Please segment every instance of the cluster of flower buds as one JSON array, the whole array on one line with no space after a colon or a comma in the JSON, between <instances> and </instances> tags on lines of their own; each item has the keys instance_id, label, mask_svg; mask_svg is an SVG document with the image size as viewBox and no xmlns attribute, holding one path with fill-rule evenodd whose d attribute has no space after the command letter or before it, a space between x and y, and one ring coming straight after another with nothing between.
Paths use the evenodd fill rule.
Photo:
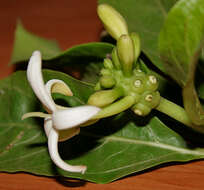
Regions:
<instances>
[{"instance_id":1,"label":"cluster of flower buds","mask_svg":"<svg viewBox=\"0 0 204 190\"><path fill-rule=\"evenodd\" d=\"M104 25L107 31L112 37L116 39L117 43L111 54L111 58L104 59L104 67L101 71L101 76L95 88L96 92L89 97L88 104L93 105L103 109L97 114L95 118L100 118L107 117L113 115L130 108L138 115L143 116L147 115L150 111L158 105L160 100L160 95L157 90L158 86L158 81L154 75L145 73L140 67L139 61L140 47L140 41L139 36L135 33L128 33L127 25L125 21L121 15L114 9L108 5L104 4L98 6L98 14Z\"/></svg>"},{"instance_id":2,"label":"cluster of flower buds","mask_svg":"<svg viewBox=\"0 0 204 190\"><path fill-rule=\"evenodd\" d=\"M58 141L63 141L71 138L80 132L80 127L92 124L102 118L117 114L129 108L131 108L137 115L144 116L146 115L159 104L160 98L159 92L157 91L158 85L157 79L153 75L149 75L142 71L138 63L138 59L140 52L140 41L138 35L134 33L129 34L126 23L122 16L110 6L104 4L98 6L98 13L108 33L117 40L117 46L113 49L111 59L107 58L104 61L104 67L101 71L101 76L99 81L96 85L96 92L89 97L88 103L89 105L80 106L73 108L69 108L60 106L55 103L51 95L54 91L69 96L73 96L71 89L62 81L57 79L53 79L44 84L41 68L41 55L39 51L35 51L30 59L27 70L27 78L35 94L41 102L45 109L49 113L35 112L25 113L22 119L30 117L40 117L44 118L44 126L45 132L48 138L48 147L51 158L56 165L62 169L67 171L84 173L87 167L83 165L77 166L72 166L62 160L58 152Z\"/></svg>"}]
</instances>

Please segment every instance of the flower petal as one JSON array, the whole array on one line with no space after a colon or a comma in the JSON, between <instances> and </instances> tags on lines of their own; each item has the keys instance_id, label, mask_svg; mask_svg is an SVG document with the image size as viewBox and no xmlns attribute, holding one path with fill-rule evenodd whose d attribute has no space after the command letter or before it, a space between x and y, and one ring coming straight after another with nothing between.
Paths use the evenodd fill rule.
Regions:
<instances>
[{"instance_id":1,"label":"flower petal","mask_svg":"<svg viewBox=\"0 0 204 190\"><path fill-rule=\"evenodd\" d=\"M51 79L53 80L49 80L45 85L45 87L50 97L51 98L52 98L51 93L60 93L67 96L73 96L73 94L71 90L68 85L61 80L55 79ZM59 109L66 109L68 108L60 105L55 104L56 108ZM46 109L46 106L45 108L48 113L50 113L50 111Z\"/></svg>"},{"instance_id":2,"label":"flower petal","mask_svg":"<svg viewBox=\"0 0 204 190\"><path fill-rule=\"evenodd\" d=\"M44 120L44 130L46 134L47 137L49 137L49 134L52 128L53 128L53 124L52 119L51 117L46 117Z\"/></svg>"},{"instance_id":3,"label":"flower petal","mask_svg":"<svg viewBox=\"0 0 204 190\"><path fill-rule=\"evenodd\" d=\"M51 93L60 93L67 96L73 96L73 94L70 88L69 87L64 81L56 79L51 79L53 80L49 80L46 84L45 87L51 98Z\"/></svg>"},{"instance_id":4,"label":"flower petal","mask_svg":"<svg viewBox=\"0 0 204 190\"><path fill-rule=\"evenodd\" d=\"M80 128L78 127L74 127L76 128L73 128L65 130L60 130L58 131L59 135L59 142L61 142L69 139L79 134L80 132Z\"/></svg>"},{"instance_id":5,"label":"flower petal","mask_svg":"<svg viewBox=\"0 0 204 190\"><path fill-rule=\"evenodd\" d=\"M47 92L44 86L44 83L41 70L41 63L42 65L41 57L41 53L38 51L34 51L29 61L27 69L27 77L30 84L34 92L43 105L49 110L53 112L55 109L56 111L56 107L54 103L54 102Z\"/></svg>"},{"instance_id":6,"label":"flower petal","mask_svg":"<svg viewBox=\"0 0 204 190\"><path fill-rule=\"evenodd\" d=\"M74 136L79 134L80 130L80 128L73 128L66 130L62 130L58 131L59 135L59 140L60 142L63 141L67 140L73 137ZM44 129L47 137L49 137L49 134L51 130L53 127L53 125L51 117L47 117L46 119L45 117L44 124Z\"/></svg>"},{"instance_id":7,"label":"flower petal","mask_svg":"<svg viewBox=\"0 0 204 190\"><path fill-rule=\"evenodd\" d=\"M53 113L52 116L54 128L58 130L62 130L72 128L78 126L83 123L89 120L101 110L100 108L93 106L85 105L87 106L80 106L71 108L64 110L58 110Z\"/></svg>"},{"instance_id":8,"label":"flower petal","mask_svg":"<svg viewBox=\"0 0 204 190\"><path fill-rule=\"evenodd\" d=\"M59 154L58 151L58 136L59 136L58 132L54 129L52 128L49 133L48 140L48 147L50 156L52 160L57 166L66 171L73 172L77 172L84 173L86 170L86 166L73 166L68 164L61 159Z\"/></svg>"},{"instance_id":9,"label":"flower petal","mask_svg":"<svg viewBox=\"0 0 204 190\"><path fill-rule=\"evenodd\" d=\"M42 112L30 112L26 113L23 115L21 119L23 120L31 117L38 117L45 118L49 116L51 114L47 114Z\"/></svg>"}]
</instances>

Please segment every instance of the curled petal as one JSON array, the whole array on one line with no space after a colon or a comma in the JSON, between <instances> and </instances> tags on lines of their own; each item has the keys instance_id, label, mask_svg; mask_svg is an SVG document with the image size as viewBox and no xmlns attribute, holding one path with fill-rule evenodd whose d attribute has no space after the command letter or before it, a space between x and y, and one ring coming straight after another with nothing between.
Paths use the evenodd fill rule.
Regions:
<instances>
[{"instance_id":1,"label":"curled petal","mask_svg":"<svg viewBox=\"0 0 204 190\"><path fill-rule=\"evenodd\" d=\"M45 107L52 112L57 109L55 105L54 102L47 92L44 86L44 83L41 70L41 63L42 65L41 57L41 53L38 51L34 51L29 61L27 69L27 77L30 84L34 92L38 98Z\"/></svg>"},{"instance_id":2,"label":"curled petal","mask_svg":"<svg viewBox=\"0 0 204 190\"><path fill-rule=\"evenodd\" d=\"M46 134L47 137L49 137L49 134L52 128L53 128L53 124L52 119L51 117L46 117L44 120L44 130Z\"/></svg>"},{"instance_id":3,"label":"curled petal","mask_svg":"<svg viewBox=\"0 0 204 190\"><path fill-rule=\"evenodd\" d=\"M60 130L58 131L59 135L59 142L61 142L69 139L79 134L80 130L80 128L78 127L74 127L76 128L73 128L65 130Z\"/></svg>"},{"instance_id":4,"label":"curled petal","mask_svg":"<svg viewBox=\"0 0 204 190\"><path fill-rule=\"evenodd\" d=\"M69 139L76 135L78 135L80 131L80 128L70 128L72 129L58 131L59 135L59 141L64 141ZM51 130L53 127L53 123L51 117L47 117L46 119L45 117L44 124L44 129L47 137L49 137L49 134Z\"/></svg>"},{"instance_id":5,"label":"curled petal","mask_svg":"<svg viewBox=\"0 0 204 190\"><path fill-rule=\"evenodd\" d=\"M55 79L51 79L53 80L49 80L46 84L45 87L51 98L51 93L58 93L68 96L73 96L73 94L71 90L68 85L61 80Z\"/></svg>"},{"instance_id":6,"label":"curled petal","mask_svg":"<svg viewBox=\"0 0 204 190\"><path fill-rule=\"evenodd\" d=\"M52 160L57 166L66 171L73 172L77 172L84 173L86 170L86 166L73 166L68 164L61 159L59 154L58 151L58 139L59 135L57 131L56 130L52 128L49 133L48 140L48 147L50 156Z\"/></svg>"},{"instance_id":7,"label":"curled petal","mask_svg":"<svg viewBox=\"0 0 204 190\"><path fill-rule=\"evenodd\" d=\"M59 110L55 111L52 115L53 123L54 127L58 130L62 130L72 128L78 126L83 123L88 121L100 111L100 108L93 106L77 106L79 107L75 107L64 110Z\"/></svg>"},{"instance_id":8,"label":"curled petal","mask_svg":"<svg viewBox=\"0 0 204 190\"><path fill-rule=\"evenodd\" d=\"M71 90L68 85L67 85L61 80L55 79L51 79L53 80L49 80L45 85L45 87L50 97L51 98L52 98L51 93L58 93L68 96L73 96L73 94ZM55 104L56 108L59 109L66 109L68 108L60 105ZM50 113L49 109L48 111L47 109L46 111ZM45 109L47 108L45 107L44 107Z\"/></svg>"}]
</instances>

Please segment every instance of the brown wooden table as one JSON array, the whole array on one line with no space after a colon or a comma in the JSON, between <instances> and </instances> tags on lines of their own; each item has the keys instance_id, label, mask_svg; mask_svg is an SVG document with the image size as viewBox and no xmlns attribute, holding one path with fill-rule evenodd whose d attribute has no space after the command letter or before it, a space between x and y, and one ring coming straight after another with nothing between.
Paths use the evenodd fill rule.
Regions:
<instances>
[{"instance_id":1,"label":"brown wooden table","mask_svg":"<svg viewBox=\"0 0 204 190\"><path fill-rule=\"evenodd\" d=\"M9 75L13 70L13 68L7 66L10 59L14 37L14 32L16 21L19 17L27 29L41 36L52 39L57 39L62 49L65 49L77 44L89 42L98 41L102 26L96 15L96 0L14 0L9 0L5 1L1 0L0 7L0 78L3 78ZM94 189L103 190L103 189L110 190L148 190L153 189L158 190L162 189L169 190L204 190L204 160L190 163L164 167L151 170L145 173L136 174L106 185L97 184L69 179L60 179L38 176L22 173L14 174L0 173L0 190L46 190L44 189L55 190L73 189L80 190L90 190Z\"/></svg>"}]
</instances>

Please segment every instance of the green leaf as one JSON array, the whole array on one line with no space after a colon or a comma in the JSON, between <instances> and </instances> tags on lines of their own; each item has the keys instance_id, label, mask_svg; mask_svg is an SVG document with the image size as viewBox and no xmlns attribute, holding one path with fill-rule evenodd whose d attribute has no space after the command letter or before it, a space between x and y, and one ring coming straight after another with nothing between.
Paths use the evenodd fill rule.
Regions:
<instances>
[{"instance_id":1,"label":"green leaf","mask_svg":"<svg viewBox=\"0 0 204 190\"><path fill-rule=\"evenodd\" d=\"M31 56L33 51L38 50L40 50L42 54L43 58L48 59L60 53L61 51L56 41L50 40L45 39L37 36L27 31L19 21L17 24L17 27L15 33L15 39L13 52L11 60L11 63L16 63L22 61L28 60Z\"/></svg>"},{"instance_id":2,"label":"green leaf","mask_svg":"<svg viewBox=\"0 0 204 190\"><path fill-rule=\"evenodd\" d=\"M102 68L102 64L103 60L107 55L108 54L110 54L114 46L111 44L107 43L93 42L94 43L89 43L75 46L61 53L55 57L53 57L47 60L45 60L44 64L49 66L66 67L68 66L71 69L75 68L77 72L80 72L82 76L82 80L87 82L96 83L98 79L100 69Z\"/></svg>"},{"instance_id":3,"label":"green leaf","mask_svg":"<svg viewBox=\"0 0 204 190\"><path fill-rule=\"evenodd\" d=\"M204 15L204 5L203 0L181 0L175 5L169 13L163 28L162 29L160 35L159 43L159 47L161 55L165 62L164 62L167 73L174 79L183 87L194 75L195 70L195 66L199 57L203 45L204 39L204 23L203 19Z\"/></svg>"},{"instance_id":4,"label":"green leaf","mask_svg":"<svg viewBox=\"0 0 204 190\"><path fill-rule=\"evenodd\" d=\"M180 0L172 9L169 13L163 28L162 29L160 34L159 45L161 56L163 58L166 71L174 80L176 80L183 89L183 94L184 106L190 118L195 125L204 125L204 112L196 92L194 84L195 73L198 60L201 53L202 48L204 44L204 5L203 0Z\"/></svg>"},{"instance_id":5,"label":"green leaf","mask_svg":"<svg viewBox=\"0 0 204 190\"><path fill-rule=\"evenodd\" d=\"M141 41L141 46L142 51L146 54L153 63L154 64L163 71L165 71L165 69L162 61L161 61L158 49L158 43L159 33L165 19L170 8L175 4L177 0L122 0L99 0L98 3L106 3L114 7L118 11L122 14L128 24L129 32L136 32L139 34Z\"/></svg>"},{"instance_id":6,"label":"green leaf","mask_svg":"<svg viewBox=\"0 0 204 190\"><path fill-rule=\"evenodd\" d=\"M204 151L199 149L192 150L188 148L184 140L177 134L168 128L156 117L153 118L145 124L139 124L139 122L132 118L127 120L128 115L124 115L123 117L110 122L106 122L102 132L97 129L97 125L93 131L82 131L81 134L82 142L89 140L90 144L93 144L92 138L95 139L96 146L89 151L88 154L85 154L75 162L74 160L70 163L76 164L83 163L88 166L88 170L84 175L72 174L69 176L88 180L99 183L107 183L127 175L147 169L163 163L175 161L187 161L204 157ZM124 118L126 118L126 123L124 122ZM82 149L86 147L83 145Z\"/></svg>"},{"instance_id":7,"label":"green leaf","mask_svg":"<svg viewBox=\"0 0 204 190\"><path fill-rule=\"evenodd\" d=\"M84 175L75 173L71 173L63 171L55 166L50 159L47 149L47 140L43 131L43 123L41 119L32 118L22 121L21 117L24 113L32 111L38 111L42 109L38 101L35 97L27 81L25 72L20 72L16 73L0 82L0 107L1 111L0 120L0 170L10 172L23 171L41 175L52 176L61 175L69 177L74 177L100 183L107 183L127 175L133 173L164 163L174 161L188 161L190 160L204 158L204 151L199 149L189 149L182 137L167 127L155 117L151 119L137 117L129 112L121 114L115 117L100 121L94 126L90 126L82 129L79 135L65 142L59 143L59 150L62 158L72 164L83 164L87 165L88 169ZM93 91L93 87L88 84L76 80L62 73L47 70L42 73L45 81L55 78L65 81L70 87L74 94L72 99L63 98L63 96L55 97L64 100L63 105L67 103L72 105L85 104L89 96Z\"/></svg>"},{"instance_id":8,"label":"green leaf","mask_svg":"<svg viewBox=\"0 0 204 190\"><path fill-rule=\"evenodd\" d=\"M42 54L42 58L44 62L43 64L45 67L58 69L59 70L70 70L80 72L82 76L82 80L89 82L96 83L98 79L98 74L100 69L102 65L101 63L107 54L111 53L114 46L112 44L95 42L79 45L73 47L66 50L62 52L55 41L48 40L37 36L31 33L24 28L20 22L19 22L16 29L14 47L11 63L14 64L20 63L28 60L31 56L33 51L40 50Z\"/></svg>"},{"instance_id":9,"label":"green leaf","mask_svg":"<svg viewBox=\"0 0 204 190\"><path fill-rule=\"evenodd\" d=\"M47 59L42 58L48 62L54 62L58 64L69 64L74 63L72 64L79 63L83 64L95 61L101 61L105 58L108 53L112 53L111 52L114 46L112 44L99 42L91 42L93 43L89 43L75 46L61 53L56 56L52 56L51 58Z\"/></svg>"}]
</instances>

